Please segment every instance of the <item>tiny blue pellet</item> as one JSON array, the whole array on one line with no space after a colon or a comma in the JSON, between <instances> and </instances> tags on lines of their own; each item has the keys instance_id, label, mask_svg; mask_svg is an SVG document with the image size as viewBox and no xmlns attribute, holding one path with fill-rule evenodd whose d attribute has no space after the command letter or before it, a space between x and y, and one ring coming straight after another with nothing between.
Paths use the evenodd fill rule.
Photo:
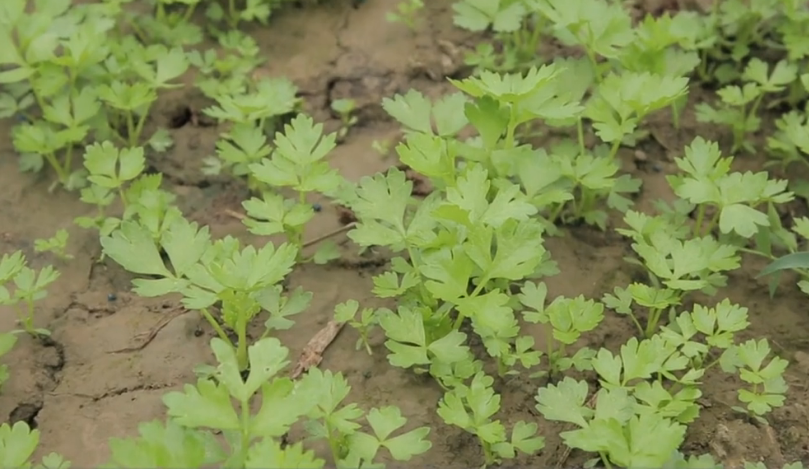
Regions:
<instances>
[{"instance_id":1,"label":"tiny blue pellet","mask_svg":"<svg viewBox=\"0 0 809 469\"><path fill-rule=\"evenodd\" d=\"M107 297L107 299L109 302L113 302L117 300L117 295L114 293L109 293Z\"/></svg>"},{"instance_id":2,"label":"tiny blue pellet","mask_svg":"<svg viewBox=\"0 0 809 469\"><path fill-rule=\"evenodd\" d=\"M322 209L322 208L321 204L317 203L314 203L312 206L314 211L316 212L320 212Z\"/></svg>"}]
</instances>

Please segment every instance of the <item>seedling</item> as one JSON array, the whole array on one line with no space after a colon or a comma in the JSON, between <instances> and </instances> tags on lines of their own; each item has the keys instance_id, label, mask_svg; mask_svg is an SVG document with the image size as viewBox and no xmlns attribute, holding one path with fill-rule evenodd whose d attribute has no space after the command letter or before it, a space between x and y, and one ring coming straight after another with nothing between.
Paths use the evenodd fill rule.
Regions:
<instances>
[{"instance_id":1,"label":"seedling","mask_svg":"<svg viewBox=\"0 0 809 469\"><path fill-rule=\"evenodd\" d=\"M371 147L380 157L385 158L390 155L392 145L391 141L387 139L383 140L377 140L375 139L372 143Z\"/></svg>"},{"instance_id":2,"label":"seedling","mask_svg":"<svg viewBox=\"0 0 809 469\"><path fill-rule=\"evenodd\" d=\"M328 196L336 196L344 184L344 180L335 169L330 167L327 158L336 145L336 134L323 135L323 124L316 124L309 116L299 115L280 132L276 134L275 148L269 157L250 164L247 168L254 179L273 191L288 188L295 190L295 199L287 198L276 192L264 191L261 199L254 197L242 203L249 217L243 221L251 232L258 235L269 236L278 233L285 233L288 242L297 249L298 261L303 261L304 229L306 223L314 217L314 211L307 199L309 193L318 193ZM332 242L319 243L318 250L310 260L322 264L339 257L337 246ZM263 155L267 150L260 150Z\"/></svg>"},{"instance_id":3,"label":"seedling","mask_svg":"<svg viewBox=\"0 0 809 469\"><path fill-rule=\"evenodd\" d=\"M271 133L275 131L281 117L289 114L295 110L301 100L296 95L299 89L287 78L271 78L263 77L248 86L239 85L226 89L214 89L210 90L217 105L203 109L203 113L221 122L231 122L234 126L249 125L258 126L262 131ZM231 133L225 132L223 138L232 138Z\"/></svg>"},{"instance_id":4,"label":"seedling","mask_svg":"<svg viewBox=\"0 0 809 469\"><path fill-rule=\"evenodd\" d=\"M36 252L50 252L57 256L60 260L69 260L74 258L74 256L66 251L69 235L68 231L65 229L59 229L53 237L46 239L38 239L34 241L34 248Z\"/></svg>"},{"instance_id":5,"label":"seedling","mask_svg":"<svg viewBox=\"0 0 809 469\"><path fill-rule=\"evenodd\" d=\"M212 99L224 96L234 96L255 85L254 73L256 68L264 62L257 43L252 37L238 30L232 30L217 37L220 48L216 49L209 49L204 52L194 50L187 53L188 61L193 67L197 68L199 73L195 80L195 86L206 96Z\"/></svg>"},{"instance_id":6,"label":"seedling","mask_svg":"<svg viewBox=\"0 0 809 469\"><path fill-rule=\"evenodd\" d=\"M346 323L357 331L360 336L356 343L356 351L364 347L369 355L373 355L369 342L369 335L378 322L377 312L371 308L364 308L360 312L359 304L355 299L336 305L334 316L336 321L342 323Z\"/></svg>"},{"instance_id":7,"label":"seedling","mask_svg":"<svg viewBox=\"0 0 809 469\"><path fill-rule=\"evenodd\" d=\"M536 3L518 1L482 0L464 0L453 3L454 16L453 21L456 26L474 32L493 31L497 42L503 50L495 53L495 46L488 42L478 44L475 51L466 55L466 64L475 66L476 75L484 71L495 72L514 72L524 70L542 63L537 50L545 25L540 15L535 13Z\"/></svg>"},{"instance_id":8,"label":"seedling","mask_svg":"<svg viewBox=\"0 0 809 469\"><path fill-rule=\"evenodd\" d=\"M517 451L532 455L544 448L545 444L544 438L536 436L537 424L521 421L515 422L510 438L505 427L500 421L493 418L500 409L500 396L492 390L493 379L480 371L474 377L468 387L458 387L446 393L439 402L437 413L447 424L454 425L476 436L481 445L484 456L484 468L516 457Z\"/></svg>"},{"instance_id":9,"label":"seedling","mask_svg":"<svg viewBox=\"0 0 809 469\"><path fill-rule=\"evenodd\" d=\"M424 4L423 0L403 0L396 4L396 10L391 12L386 13L386 21L393 23L399 22L407 26L411 31L415 32L418 27L417 21L419 12L424 8Z\"/></svg>"},{"instance_id":10,"label":"seedling","mask_svg":"<svg viewBox=\"0 0 809 469\"><path fill-rule=\"evenodd\" d=\"M296 247L285 243L276 248L270 243L258 249L251 246L241 249L239 241L229 237L212 242L207 227L201 228L179 216L168 225L157 244L149 228L130 220L122 222L119 228L100 239L104 253L130 272L151 277L133 280L134 290L140 296L155 297L174 292L184 295L182 302L186 308L199 311L217 333L220 339L234 349L240 370L244 370L248 365L248 350L247 327L250 321L263 311L269 312L263 336L267 336L272 330L287 329L294 324L287 317L302 312L308 305L312 295L298 288L288 296L283 294L281 283L294 266L297 253ZM236 343L232 343L222 324L237 333ZM210 310L220 304L221 320L216 319ZM160 254L163 250L171 264L170 270Z\"/></svg>"},{"instance_id":11,"label":"seedling","mask_svg":"<svg viewBox=\"0 0 809 469\"><path fill-rule=\"evenodd\" d=\"M206 10L206 17L214 22L225 21L229 30L233 30L238 29L239 23L246 22L256 21L266 25L273 11L281 7L287 0L248 0L240 10L240 4L235 0L228 0L226 10L217 2L210 2ZM215 28L211 27L212 32L216 35L223 33Z\"/></svg>"},{"instance_id":12,"label":"seedling","mask_svg":"<svg viewBox=\"0 0 809 469\"><path fill-rule=\"evenodd\" d=\"M775 356L764 366L764 361L772 353L767 339L751 340L736 346L723 355L721 365L726 372L739 372L741 379L748 385L747 389L743 388L738 390L738 400L747 405L745 408L734 406L734 410L756 417L759 421L766 423L762 416L768 413L774 408L781 407L784 403L788 387L783 377L788 361Z\"/></svg>"},{"instance_id":13,"label":"seedling","mask_svg":"<svg viewBox=\"0 0 809 469\"><path fill-rule=\"evenodd\" d=\"M0 261L0 304L12 307L16 310L19 323L25 332L34 337L51 335L47 329L35 327L34 320L35 302L47 297L47 287L59 278L60 273L51 266L47 265L38 271L28 266L25 256L19 250L11 254L4 254Z\"/></svg>"},{"instance_id":14,"label":"seedling","mask_svg":"<svg viewBox=\"0 0 809 469\"><path fill-rule=\"evenodd\" d=\"M430 449L431 443L425 439L431 430L426 426L395 435L407 422L396 406L371 409L366 413L353 403L341 405L351 389L342 375L313 369L299 381L279 377L280 371L288 365L289 350L274 338L264 338L249 347L249 375L244 379L239 372L238 360L232 348L223 340L214 337L210 343L218 362L214 377L200 379L196 385L186 385L183 391L170 392L163 397L170 419L165 425L158 421L141 424L139 438L110 440L111 458L110 465L123 466L141 465L156 466L165 465L165 454L174 454L173 461L186 467L199 467L224 464L230 467L257 467L268 464L284 468L294 460L296 465L312 468L322 468L326 463L301 443L283 444L280 440L298 420L305 418L311 438L327 440L331 451L332 463L338 467L372 467L380 449L384 447L396 461L405 461ZM363 416L370 426L372 433L361 432L357 420ZM262 404L255 413L250 410L260 392ZM224 432L229 436L223 440L215 437L215 432ZM167 444L182 451L169 453Z\"/></svg>"},{"instance_id":15,"label":"seedling","mask_svg":"<svg viewBox=\"0 0 809 469\"><path fill-rule=\"evenodd\" d=\"M571 299L558 296L546 307L547 286L526 281L519 296L520 302L530 309L522 313L526 321L545 325L547 335L546 340L547 345L548 369L547 373L552 377L572 368L583 371L592 369L591 362L596 352L587 347L580 348L572 355L567 354L567 347L575 344L584 333L594 330L603 319L604 304L590 300L585 300L583 296ZM539 363L539 357L537 352L536 363Z\"/></svg>"},{"instance_id":16,"label":"seedling","mask_svg":"<svg viewBox=\"0 0 809 469\"><path fill-rule=\"evenodd\" d=\"M40 431L36 429L31 429L25 421L18 421L11 425L4 423L0 426L0 459L5 467L31 467L32 463L31 459L40 442ZM36 468L59 469L69 469L72 464L56 453L50 453L42 458L41 464L35 466Z\"/></svg>"},{"instance_id":17,"label":"seedling","mask_svg":"<svg viewBox=\"0 0 809 469\"><path fill-rule=\"evenodd\" d=\"M177 196L161 189L162 177L160 173L148 175L143 174L146 164L143 147L117 149L110 141L88 146L85 153L84 164L89 174L88 179L90 186L81 190L81 201L96 207L97 213L95 217L88 216L76 217L75 223L84 228L96 228L101 236L107 236L126 220L136 220L151 233L152 237L157 244L163 233L173 220L181 216L180 211L172 204ZM123 207L122 215L118 217L109 215L108 210L117 200Z\"/></svg>"},{"instance_id":18,"label":"seedling","mask_svg":"<svg viewBox=\"0 0 809 469\"><path fill-rule=\"evenodd\" d=\"M331 101L331 109L339 115L341 122L341 127L337 134L337 140L341 141L344 140L350 128L358 122L356 115L352 115L352 112L356 110L356 102L352 99L346 98L344 99L339 99Z\"/></svg>"},{"instance_id":19,"label":"seedling","mask_svg":"<svg viewBox=\"0 0 809 469\"><path fill-rule=\"evenodd\" d=\"M13 332L6 332L4 333L0 333L0 358L8 354L13 349L19 337ZM2 391L2 386L10 377L9 366L6 364L0 364L0 391ZM2 267L1 263L0 267Z\"/></svg>"},{"instance_id":20,"label":"seedling","mask_svg":"<svg viewBox=\"0 0 809 469\"><path fill-rule=\"evenodd\" d=\"M758 233L761 228L768 228L771 224L766 214L755 208L760 205L782 204L793 200L794 194L786 190L787 180L769 180L767 172L729 172L733 157L722 157L717 144L698 137L686 149L684 157L675 159L678 166L684 174L666 176L668 181L677 196L697 206L697 215L694 227L694 236L710 234L717 225L722 234L733 234L749 239ZM709 207L714 209L711 217L706 220L707 211Z\"/></svg>"},{"instance_id":21,"label":"seedling","mask_svg":"<svg viewBox=\"0 0 809 469\"><path fill-rule=\"evenodd\" d=\"M764 97L769 94L779 93L797 79L797 67L783 60L777 63L770 73L767 64L758 58L754 58L749 63L742 74L743 86L730 85L716 91L722 102L722 107L717 109L706 103L697 104L697 119L701 122L714 123L730 127L733 135L733 145L730 151L734 153L742 149L754 154L755 150L749 137L760 129L761 121L758 112Z\"/></svg>"}]
</instances>

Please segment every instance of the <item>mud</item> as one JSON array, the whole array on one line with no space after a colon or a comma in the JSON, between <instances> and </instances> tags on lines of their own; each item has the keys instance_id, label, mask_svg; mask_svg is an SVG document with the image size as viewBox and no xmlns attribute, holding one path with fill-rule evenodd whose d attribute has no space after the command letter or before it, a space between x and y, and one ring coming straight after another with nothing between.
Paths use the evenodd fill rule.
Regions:
<instances>
[{"instance_id":1,"label":"mud","mask_svg":"<svg viewBox=\"0 0 809 469\"><path fill-rule=\"evenodd\" d=\"M189 312L174 319L141 351L113 354L107 352L137 344L138 337L177 308L176 298L144 299L129 293L131 276L110 261L98 262L100 250L96 234L73 226L72 219L93 211L73 196L49 194L47 175L19 175L10 139L0 139L0 254L21 248L35 268L52 262L63 274L37 308L37 325L53 330L53 341L39 342L24 336L6 360L12 373L0 397L0 413L8 421L26 420L43 432L37 457L56 450L78 467L91 467L106 462L108 437L134 435L139 422L163 418L162 394L194 380L193 366L212 360L207 343L214 334L198 316ZM445 77L463 76L462 52L474 44L473 37L453 27L449 0L430 0L418 33L384 20L391 2L369 0L356 8L346 0L278 13L267 27L250 28L268 61L260 73L291 78L299 86L308 112L335 131L340 123L329 109L330 99L351 98L359 103L358 121L332 155L331 163L353 181L397 163L371 150L373 140L395 139L401 131L380 108L381 98L415 88L434 98L452 89ZM773 468L794 460L809 461L809 314L806 299L786 275L776 299L770 300L765 283L753 279L762 261L745 257L744 268L732 274L728 286L711 302L726 297L749 308L752 325L744 337L768 337L778 353L792 361L787 377L790 387L786 406L771 414L769 427L742 418L731 410L738 384L720 375L707 378L701 418L690 427L684 451L694 454L709 451L728 464L759 460ZM431 425L433 449L411 463L476 467L481 463L481 450L471 436L440 422L434 410L441 393L436 385L388 364L380 335L373 338L374 355L355 351L356 333L346 328L327 351L321 367L344 373L352 386L351 399L363 407L398 404L412 425ZM165 174L187 217L210 226L214 237L232 233L248 242L267 242L251 236L229 210L239 211L247 190L226 177L208 178L201 171L204 158L212 154L220 129L177 118L208 105L191 87L166 95L152 114L150 125L170 125L175 144L168 154L151 158L150 167ZM625 240L613 232L602 233L586 227L576 227L546 242L562 273L546 280L551 295L599 297L616 286L624 285L638 274L621 259L630 251ZM384 304L370 293L371 277L380 267L306 265L291 274L291 284L315 293L312 305L280 338L296 355L331 316L335 304L352 298L367 306ZM655 115L651 122L653 138L636 149L623 149L624 170L644 180L637 207L648 210L657 198L672 198L664 175L675 170L673 158L697 134L725 142L728 136L696 123L690 109L683 115L681 131L673 132L667 112ZM499 417L508 425L522 419L537 421L548 445L540 454L515 460L514 464L553 468L566 449L558 436L565 426L544 421L534 410L536 388L543 383L521 377L496 385L504 400ZM610 314L600 329L586 338L590 345L616 348L634 332L629 321ZM64 262L33 251L33 239L51 237L59 227L69 229L72 260ZM306 232L310 240L340 227L339 213L327 203ZM760 157L739 156L738 167L761 168ZM0 328L13 328L14 314L0 309ZM588 456L574 451L566 462L569 467L583 464ZM357 259L356 250L344 243L346 258ZM703 100L704 91L692 90L691 101ZM0 132L6 136L10 123L0 121ZM539 339L541 331L527 329Z\"/></svg>"}]
</instances>

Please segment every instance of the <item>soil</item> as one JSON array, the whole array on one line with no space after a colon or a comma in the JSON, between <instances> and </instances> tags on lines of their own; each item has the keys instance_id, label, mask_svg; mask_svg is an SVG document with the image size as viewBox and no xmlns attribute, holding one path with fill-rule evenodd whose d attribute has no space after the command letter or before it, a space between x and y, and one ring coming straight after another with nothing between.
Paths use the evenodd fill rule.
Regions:
<instances>
[{"instance_id":1,"label":"soil","mask_svg":"<svg viewBox=\"0 0 809 469\"><path fill-rule=\"evenodd\" d=\"M164 418L161 395L196 379L191 369L212 359L208 344L213 333L196 313L178 315L141 351L113 354L107 352L138 344L137 334L147 331L179 306L176 298L143 299L129 292L131 276L109 260L101 261L97 234L74 226L73 219L93 211L71 194L48 194L49 174L19 174L10 139L1 139L0 150L0 254L22 249L35 268L52 262L63 274L37 308L37 325L53 331L52 341L39 342L24 336L6 360L12 373L0 397L0 411L11 423L23 419L42 431L37 457L56 451L79 467L97 466L108 459L107 438L135 435L140 422ZM250 27L268 61L260 73L291 78L299 86L309 113L335 131L340 123L329 110L330 99L352 98L359 104L358 121L332 155L332 164L353 181L396 164L394 156L382 157L371 148L372 141L398 138L400 129L380 108L382 98L414 88L434 98L453 89L445 77L464 76L463 53L475 44L475 38L453 26L450 0L429 1L418 33L384 20L392 2L370 0L357 5L345 0L281 12L265 27ZM786 375L790 388L786 405L770 414L768 427L748 420L731 411L739 383L720 374L707 377L700 419L690 426L684 451L690 455L711 452L726 464L737 465L741 460L760 461L773 468L795 460L809 461L809 314L806 299L787 275L776 298L770 299L765 282L753 278L764 262L747 256L726 287L709 304L726 297L749 308L751 325L742 338L765 337L792 364ZM478 466L482 451L471 436L441 422L434 411L441 393L435 384L388 364L381 336L373 337L373 356L355 350L356 332L346 328L326 351L321 367L344 373L353 388L349 398L363 407L398 404L412 425L430 425L433 449L411 462L415 465ZM203 159L211 154L220 129L177 118L197 111L209 104L190 88L165 95L150 117L150 126L170 126L176 144L168 153L150 158L151 169L163 172L189 218L210 226L214 237L232 233L247 242L267 242L250 235L231 211L239 212L247 192L243 184L226 177L208 177L201 172ZM551 295L599 297L639 275L622 258L630 252L628 243L611 229L605 233L586 227L569 227L563 237L548 238L547 245L562 272L546 280ZM303 265L292 274L290 283L315 293L310 309L296 318L296 326L279 336L297 358L310 338L328 322L337 303L353 298L366 306L384 305L370 293L371 277L385 267L361 261L352 245L343 243L346 261L339 265ZM664 175L675 170L673 158L697 134L727 143L725 134L695 122L691 109L682 116L682 128L676 132L666 111L655 115L650 122L653 138L637 149L622 149L623 169L644 181L636 206L646 211L657 198L672 198ZM565 448L558 436L565 426L543 420L534 409L536 388L544 383L520 377L496 384L503 400L499 416L507 425L522 419L538 422L548 445L540 454L515 460L514 464L549 468L559 463ZM590 345L616 349L635 332L627 319L610 314L600 329L586 338ZM72 260L66 262L33 251L33 239L51 237L60 228L69 229ZM308 228L307 238L314 238L341 227L337 210L323 201L323 209ZM740 154L736 161L738 168L760 169L763 159ZM585 463L587 456L574 450L565 463L573 467ZM15 315L0 310L0 328L12 329ZM692 102L705 99L705 91L692 89ZM542 330L526 329L540 340ZM4 136L11 123L0 122Z\"/></svg>"}]
</instances>

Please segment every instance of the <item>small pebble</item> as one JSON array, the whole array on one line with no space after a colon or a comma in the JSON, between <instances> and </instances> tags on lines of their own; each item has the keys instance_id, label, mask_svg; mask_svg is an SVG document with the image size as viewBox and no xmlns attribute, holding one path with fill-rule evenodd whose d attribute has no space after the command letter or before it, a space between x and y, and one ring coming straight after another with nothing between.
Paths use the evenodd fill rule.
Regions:
<instances>
[{"instance_id":1,"label":"small pebble","mask_svg":"<svg viewBox=\"0 0 809 469\"><path fill-rule=\"evenodd\" d=\"M314 203L312 206L314 211L317 212L321 212L322 208L321 204L317 203Z\"/></svg>"},{"instance_id":2,"label":"small pebble","mask_svg":"<svg viewBox=\"0 0 809 469\"><path fill-rule=\"evenodd\" d=\"M117 300L117 295L114 293L109 293L107 297L107 299L109 302L113 302Z\"/></svg>"}]
</instances>

